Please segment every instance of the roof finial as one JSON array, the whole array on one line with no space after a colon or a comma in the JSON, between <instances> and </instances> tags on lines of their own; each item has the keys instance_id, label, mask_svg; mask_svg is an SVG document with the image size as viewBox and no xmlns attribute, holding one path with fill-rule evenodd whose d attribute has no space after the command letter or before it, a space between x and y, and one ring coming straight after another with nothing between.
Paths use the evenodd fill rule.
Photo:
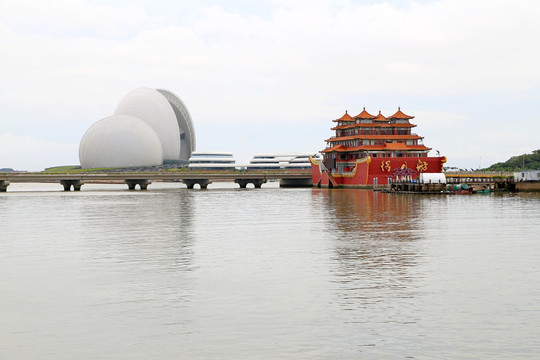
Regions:
<instances>
[{"instance_id":1,"label":"roof finial","mask_svg":"<svg viewBox=\"0 0 540 360\"><path fill-rule=\"evenodd\" d=\"M346 110L346 114L348 114L348 110Z\"/></svg>"},{"instance_id":2,"label":"roof finial","mask_svg":"<svg viewBox=\"0 0 540 360\"><path fill-rule=\"evenodd\" d=\"M365 111L365 107L363 107L364 112Z\"/></svg>"},{"instance_id":3,"label":"roof finial","mask_svg":"<svg viewBox=\"0 0 540 360\"><path fill-rule=\"evenodd\" d=\"M400 111L400 107L398 105L398 111Z\"/></svg>"},{"instance_id":4,"label":"roof finial","mask_svg":"<svg viewBox=\"0 0 540 360\"><path fill-rule=\"evenodd\" d=\"M379 114L381 114L381 110L379 110Z\"/></svg>"}]
</instances>

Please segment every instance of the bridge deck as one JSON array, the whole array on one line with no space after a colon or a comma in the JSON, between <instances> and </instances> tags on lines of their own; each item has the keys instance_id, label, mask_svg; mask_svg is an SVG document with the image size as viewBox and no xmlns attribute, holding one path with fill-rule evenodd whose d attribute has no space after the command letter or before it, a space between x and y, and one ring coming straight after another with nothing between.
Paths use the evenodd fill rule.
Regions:
<instances>
[{"instance_id":1,"label":"bridge deck","mask_svg":"<svg viewBox=\"0 0 540 360\"><path fill-rule=\"evenodd\" d=\"M5 191L10 183L26 183L59 182L67 192L72 186L76 190L80 190L81 184L94 182L109 183L125 182L130 189L134 189L135 185L139 185L141 189L146 189L148 185L153 181L174 181L183 182L191 189L195 184L199 184L202 188L206 188L211 182L237 182L241 187L245 187L249 183L253 183L255 187L259 187L269 180L286 180L292 182L297 181L305 186L310 185L311 177L311 173L303 172L288 172L290 171L276 172L242 172L236 173L214 172L203 173L185 172L128 172L106 173L10 173L0 174L0 191Z\"/></svg>"},{"instance_id":2,"label":"bridge deck","mask_svg":"<svg viewBox=\"0 0 540 360\"><path fill-rule=\"evenodd\" d=\"M62 180L100 181L115 180L119 180L142 179L160 181L174 181L203 179L231 181L238 179L247 179L245 180L258 179L276 180L285 179L304 179L311 178L311 174L301 173L276 172L268 173L165 173L123 172L121 173L94 173L62 174L56 173L52 174L40 173L28 173L0 174L0 180L15 182L54 182Z\"/></svg>"}]
</instances>

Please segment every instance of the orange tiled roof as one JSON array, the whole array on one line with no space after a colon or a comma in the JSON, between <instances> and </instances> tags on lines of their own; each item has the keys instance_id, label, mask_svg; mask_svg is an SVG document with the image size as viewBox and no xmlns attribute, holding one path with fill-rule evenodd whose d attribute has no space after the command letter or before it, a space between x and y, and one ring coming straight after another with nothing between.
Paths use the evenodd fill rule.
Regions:
<instances>
[{"instance_id":1,"label":"orange tiled roof","mask_svg":"<svg viewBox=\"0 0 540 360\"><path fill-rule=\"evenodd\" d=\"M346 151L347 148L343 145L335 145L330 148L323 150L323 152L331 152L335 151L337 152L342 151Z\"/></svg>"},{"instance_id":2,"label":"orange tiled roof","mask_svg":"<svg viewBox=\"0 0 540 360\"><path fill-rule=\"evenodd\" d=\"M334 122L341 121L353 121L353 118L349 115L347 109L345 113L341 118L334 120Z\"/></svg>"},{"instance_id":3,"label":"orange tiled roof","mask_svg":"<svg viewBox=\"0 0 540 360\"><path fill-rule=\"evenodd\" d=\"M407 119L407 120L415 118L413 117L415 116L410 116L403 113L400 109L400 107L398 107L398 111L393 115L388 118L393 119Z\"/></svg>"},{"instance_id":4,"label":"orange tiled roof","mask_svg":"<svg viewBox=\"0 0 540 360\"><path fill-rule=\"evenodd\" d=\"M337 145L320 151L324 153L339 152L344 153L348 152L367 151L395 151L400 150L405 151L409 150L420 151L428 151L432 149L423 145L414 145L396 144L391 148L387 147L388 143L384 145L366 145L354 147L346 147L342 145Z\"/></svg>"},{"instance_id":5,"label":"orange tiled roof","mask_svg":"<svg viewBox=\"0 0 540 360\"><path fill-rule=\"evenodd\" d=\"M354 123L356 124L352 124L337 126L330 129L331 130L345 129L356 128L364 128L362 127L371 128L409 128L416 127L417 125L409 123L398 124L394 123L357 123L359 124Z\"/></svg>"},{"instance_id":6,"label":"orange tiled roof","mask_svg":"<svg viewBox=\"0 0 540 360\"><path fill-rule=\"evenodd\" d=\"M347 151L347 147L346 147L343 145L336 145L329 148L327 148L321 151L322 152L324 153L333 152Z\"/></svg>"},{"instance_id":7,"label":"orange tiled roof","mask_svg":"<svg viewBox=\"0 0 540 360\"><path fill-rule=\"evenodd\" d=\"M333 137L326 140L326 142L345 141L357 139L376 140L407 140L422 139L424 138L416 134L411 134L409 135L356 135L337 137Z\"/></svg>"},{"instance_id":8,"label":"orange tiled roof","mask_svg":"<svg viewBox=\"0 0 540 360\"><path fill-rule=\"evenodd\" d=\"M390 121L380 113L382 112L380 111L379 111L379 113L375 118L376 121Z\"/></svg>"},{"instance_id":9,"label":"orange tiled roof","mask_svg":"<svg viewBox=\"0 0 540 360\"><path fill-rule=\"evenodd\" d=\"M404 144L400 143L385 143L384 146L386 149L391 150L397 150L402 149Z\"/></svg>"},{"instance_id":10,"label":"orange tiled roof","mask_svg":"<svg viewBox=\"0 0 540 360\"><path fill-rule=\"evenodd\" d=\"M372 115L368 113L365 109L365 107L363 107L363 111L359 114L355 116L355 118L366 119L375 119L375 116Z\"/></svg>"}]
</instances>

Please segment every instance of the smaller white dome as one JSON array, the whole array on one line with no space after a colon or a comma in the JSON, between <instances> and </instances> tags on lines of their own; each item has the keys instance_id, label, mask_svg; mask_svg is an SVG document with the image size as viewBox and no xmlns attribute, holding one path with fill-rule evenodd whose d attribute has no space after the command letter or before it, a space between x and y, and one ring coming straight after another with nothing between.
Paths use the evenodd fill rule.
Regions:
<instances>
[{"instance_id":1,"label":"smaller white dome","mask_svg":"<svg viewBox=\"0 0 540 360\"><path fill-rule=\"evenodd\" d=\"M113 115L100 120L92 125L86 132L81 141L79 151L79 160L83 168L118 167L145 166L161 165L162 161L162 145L159 137L152 127L144 121L136 117L128 115Z\"/></svg>"}]
</instances>

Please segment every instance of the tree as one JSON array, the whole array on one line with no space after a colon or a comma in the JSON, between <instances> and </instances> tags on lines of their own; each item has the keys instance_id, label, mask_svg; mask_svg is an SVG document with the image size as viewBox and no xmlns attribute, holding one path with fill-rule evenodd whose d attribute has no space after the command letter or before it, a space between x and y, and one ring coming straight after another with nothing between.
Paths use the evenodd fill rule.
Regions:
<instances>
[{"instance_id":1,"label":"tree","mask_svg":"<svg viewBox=\"0 0 540 360\"><path fill-rule=\"evenodd\" d=\"M532 154L525 154L511 157L510 159L505 162L501 162L494 164L484 170L493 171L514 171L522 169L527 170L533 170L540 169L540 149L532 151Z\"/></svg>"}]
</instances>

